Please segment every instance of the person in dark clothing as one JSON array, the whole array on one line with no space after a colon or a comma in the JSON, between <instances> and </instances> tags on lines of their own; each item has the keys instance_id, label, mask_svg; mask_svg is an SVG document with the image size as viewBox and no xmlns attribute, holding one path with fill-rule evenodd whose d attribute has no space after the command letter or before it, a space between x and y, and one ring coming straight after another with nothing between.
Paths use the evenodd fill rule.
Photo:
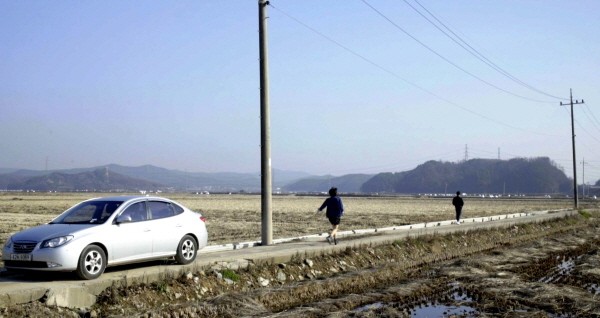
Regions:
<instances>
[{"instance_id":1,"label":"person in dark clothing","mask_svg":"<svg viewBox=\"0 0 600 318\"><path fill-rule=\"evenodd\" d=\"M460 224L460 220L463 204L464 206L464 202L463 200L460 196L461 192L457 190L455 198L454 196L452 202L453 206L454 205L456 213L456 224Z\"/></svg>"},{"instance_id":2,"label":"person in dark clothing","mask_svg":"<svg viewBox=\"0 0 600 318\"><path fill-rule=\"evenodd\" d=\"M317 212L321 212L326 207L326 216L331 224L332 225L332 229L329 236L327 237L327 241L331 244L332 242L337 245L337 240L336 236L339 226L342 217L344 213L344 209L342 201L337 195L337 188L333 187L329 190L330 197L326 199Z\"/></svg>"}]
</instances>

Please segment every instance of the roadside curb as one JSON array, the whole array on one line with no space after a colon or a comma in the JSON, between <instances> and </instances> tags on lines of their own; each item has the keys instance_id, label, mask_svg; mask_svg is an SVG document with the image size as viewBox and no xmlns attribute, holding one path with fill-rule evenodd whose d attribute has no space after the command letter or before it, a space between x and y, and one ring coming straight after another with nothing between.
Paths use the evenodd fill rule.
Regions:
<instances>
[{"instance_id":1,"label":"roadside curb","mask_svg":"<svg viewBox=\"0 0 600 318\"><path fill-rule=\"evenodd\" d=\"M453 219L443 221L429 222L381 228L363 229L341 231L337 233L338 237L349 237L357 235L361 235L393 231L400 231L413 230L451 225L456 223ZM507 214L485 217L467 218L462 220L460 224L465 224L487 222L531 216L568 211L572 209L559 209L557 210L548 210ZM243 249L262 246L261 241L249 241L245 242L238 242L216 245L209 245L199 251L199 254L204 254ZM321 240L329 235L326 232L322 233L289 238L273 239L273 245L297 241L314 241Z\"/></svg>"}]
</instances>

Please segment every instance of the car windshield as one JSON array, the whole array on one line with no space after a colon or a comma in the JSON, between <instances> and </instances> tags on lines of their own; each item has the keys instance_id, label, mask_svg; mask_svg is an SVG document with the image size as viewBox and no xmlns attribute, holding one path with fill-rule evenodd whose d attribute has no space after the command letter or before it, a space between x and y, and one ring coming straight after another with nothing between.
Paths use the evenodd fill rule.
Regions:
<instances>
[{"instance_id":1,"label":"car windshield","mask_svg":"<svg viewBox=\"0 0 600 318\"><path fill-rule=\"evenodd\" d=\"M87 202L83 202L73 207L51 222L51 224L100 224L105 222L123 202L121 201L89 201Z\"/></svg>"}]
</instances>

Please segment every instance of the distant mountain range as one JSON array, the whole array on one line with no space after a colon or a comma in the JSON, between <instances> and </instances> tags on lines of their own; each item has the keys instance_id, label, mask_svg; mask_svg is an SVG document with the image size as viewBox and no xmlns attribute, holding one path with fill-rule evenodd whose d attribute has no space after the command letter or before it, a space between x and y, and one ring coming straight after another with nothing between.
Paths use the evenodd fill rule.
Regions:
<instances>
[{"instance_id":1,"label":"distant mountain range","mask_svg":"<svg viewBox=\"0 0 600 318\"><path fill-rule=\"evenodd\" d=\"M0 189L11 190L66 191L104 191L108 190L121 191L142 190L153 191L157 190L166 191L207 191L228 192L248 191L253 192L260 191L260 174L223 172L219 173L186 172L177 170L171 170L150 165L131 167L111 164L107 166L50 171L28 170L0 169ZM291 182L310 176L308 173L278 170L272 170L273 178L273 185L275 189Z\"/></svg>"},{"instance_id":2,"label":"distant mountain range","mask_svg":"<svg viewBox=\"0 0 600 318\"><path fill-rule=\"evenodd\" d=\"M409 171L392 173L366 174L352 174L341 176L317 176L302 172L273 169L273 191L285 193L323 193L333 186L337 187L341 193L378 193L383 194L452 193L458 190L469 193L572 194L572 182L556 164L546 157L538 158L521 158L506 160L482 159L473 159L459 163L435 161L428 161ZM227 172L217 173L188 172L167 169L149 165L134 167L111 164L106 166L52 171L22 170L0 168L0 190L73 191L159 191L260 192L260 174ZM588 190L591 195L600 192L600 179L593 188Z\"/></svg>"}]
</instances>

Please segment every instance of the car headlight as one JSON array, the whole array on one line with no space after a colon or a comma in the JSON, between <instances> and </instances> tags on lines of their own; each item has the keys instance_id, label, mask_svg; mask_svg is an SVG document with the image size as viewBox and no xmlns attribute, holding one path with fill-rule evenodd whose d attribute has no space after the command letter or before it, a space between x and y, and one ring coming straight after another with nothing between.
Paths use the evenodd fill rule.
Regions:
<instances>
[{"instance_id":1,"label":"car headlight","mask_svg":"<svg viewBox=\"0 0 600 318\"><path fill-rule=\"evenodd\" d=\"M12 237L9 237L4 244L4 248L11 248L12 246Z\"/></svg>"},{"instance_id":2,"label":"car headlight","mask_svg":"<svg viewBox=\"0 0 600 318\"><path fill-rule=\"evenodd\" d=\"M70 241L73 237L72 235L66 235L68 236L64 236L58 237L43 241L41 245L41 248L53 248L61 246L65 244Z\"/></svg>"}]
</instances>

